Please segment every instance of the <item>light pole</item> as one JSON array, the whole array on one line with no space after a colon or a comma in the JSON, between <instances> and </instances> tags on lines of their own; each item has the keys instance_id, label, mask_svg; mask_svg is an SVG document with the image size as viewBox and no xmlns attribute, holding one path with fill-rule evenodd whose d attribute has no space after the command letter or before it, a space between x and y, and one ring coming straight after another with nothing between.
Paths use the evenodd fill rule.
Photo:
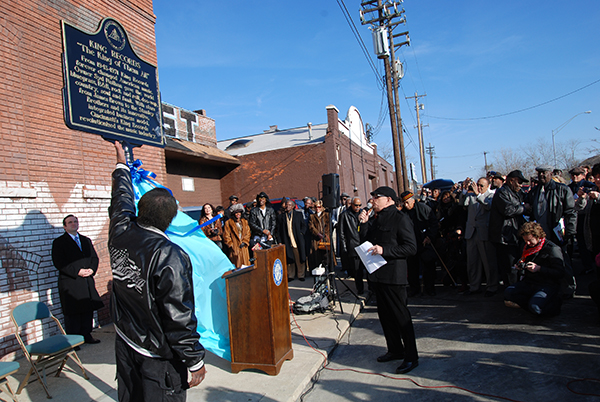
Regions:
<instances>
[{"instance_id":1,"label":"light pole","mask_svg":"<svg viewBox=\"0 0 600 402\"><path fill-rule=\"evenodd\" d=\"M577 114L572 117L558 127L556 129L552 130L552 140L553 150L554 164L554 168L557 168L556 154L555 145L555 135L563 129L569 123L576 117L582 114L589 114L592 112L590 111L585 111Z\"/></svg>"}]
</instances>

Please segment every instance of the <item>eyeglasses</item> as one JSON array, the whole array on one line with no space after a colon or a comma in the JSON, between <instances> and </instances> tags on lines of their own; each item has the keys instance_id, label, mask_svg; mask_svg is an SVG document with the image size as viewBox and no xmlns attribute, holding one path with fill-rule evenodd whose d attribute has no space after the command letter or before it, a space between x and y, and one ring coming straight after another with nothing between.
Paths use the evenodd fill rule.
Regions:
<instances>
[{"instance_id":1,"label":"eyeglasses","mask_svg":"<svg viewBox=\"0 0 600 402\"><path fill-rule=\"evenodd\" d=\"M479 187L483 187L486 185L482 184L479 184L478 182L477 186Z\"/></svg>"},{"instance_id":2,"label":"eyeglasses","mask_svg":"<svg viewBox=\"0 0 600 402\"><path fill-rule=\"evenodd\" d=\"M379 194L377 194L373 196L374 199L383 198L383 197L387 197L387 196Z\"/></svg>"},{"instance_id":3,"label":"eyeglasses","mask_svg":"<svg viewBox=\"0 0 600 402\"><path fill-rule=\"evenodd\" d=\"M361 204L353 204L353 206L358 206L359 207L363 205Z\"/></svg>"}]
</instances>

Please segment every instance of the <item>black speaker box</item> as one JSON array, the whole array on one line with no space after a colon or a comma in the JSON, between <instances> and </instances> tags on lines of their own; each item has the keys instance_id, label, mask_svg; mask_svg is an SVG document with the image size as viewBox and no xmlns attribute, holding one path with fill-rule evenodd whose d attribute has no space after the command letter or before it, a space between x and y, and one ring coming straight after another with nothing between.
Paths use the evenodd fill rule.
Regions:
<instances>
[{"instance_id":1,"label":"black speaker box","mask_svg":"<svg viewBox=\"0 0 600 402\"><path fill-rule=\"evenodd\" d=\"M324 207L329 208L336 208L339 206L340 198L339 175L334 173L330 174L326 174L322 175L323 193L323 199L322 197Z\"/></svg>"}]
</instances>

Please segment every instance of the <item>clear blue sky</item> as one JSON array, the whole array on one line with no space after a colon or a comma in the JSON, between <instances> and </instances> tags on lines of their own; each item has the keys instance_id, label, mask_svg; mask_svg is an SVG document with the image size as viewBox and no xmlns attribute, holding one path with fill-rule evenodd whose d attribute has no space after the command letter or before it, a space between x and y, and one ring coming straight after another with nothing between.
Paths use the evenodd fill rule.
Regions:
<instances>
[{"instance_id":1,"label":"clear blue sky","mask_svg":"<svg viewBox=\"0 0 600 402\"><path fill-rule=\"evenodd\" d=\"M496 151L502 148L530 147L541 137L551 145L552 131L578 113L589 110L593 113L577 116L555 136L559 146L571 139L581 140L578 150L581 160L589 156L589 149L599 148L600 126L600 82L572 94L564 96L600 79L600 3L596 0L553 1L407 0L404 4L412 46L403 48L396 54L405 64L406 74L401 83L401 113L408 134L405 138L408 162L419 163L414 100L404 100L404 96L426 93L423 102L424 143L435 146L437 176L457 180L479 174L484 164L483 152L488 151L488 163L494 162ZM208 116L216 120L217 140L260 133L271 125L290 128L326 122L326 105L336 105L343 119L350 105L357 106L365 122L380 128L374 139L380 148L391 147L391 132L381 88L339 5L344 3L381 76L384 65L374 57L370 30L359 22L360 0L284 1L280 0L212 2L195 0L154 0L160 89L163 101L191 110L206 109Z\"/></svg>"}]
</instances>

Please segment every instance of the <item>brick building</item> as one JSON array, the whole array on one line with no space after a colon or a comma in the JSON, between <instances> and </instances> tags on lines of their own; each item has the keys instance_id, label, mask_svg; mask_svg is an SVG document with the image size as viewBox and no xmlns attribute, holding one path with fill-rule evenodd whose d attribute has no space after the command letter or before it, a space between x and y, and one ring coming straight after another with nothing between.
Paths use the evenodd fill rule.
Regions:
<instances>
[{"instance_id":1,"label":"brick building","mask_svg":"<svg viewBox=\"0 0 600 402\"><path fill-rule=\"evenodd\" d=\"M377 146L367 140L359 111L354 107L349 108L346 118L342 121L338 116L339 110L331 104L327 109L327 123L283 130L274 126L262 133L218 142L218 147L239 159L241 164L234 170L223 178L221 185L224 197L236 193L244 203L251 200L261 191L265 191L271 198L286 196L301 198L308 196L320 197L322 193L322 174L339 173L340 192L345 192L352 196L360 196L366 201L368 194L379 186L385 185L393 187L394 174L392 166L377 153Z\"/></svg>"},{"instance_id":2,"label":"brick building","mask_svg":"<svg viewBox=\"0 0 600 402\"><path fill-rule=\"evenodd\" d=\"M165 153L167 180L164 185L170 188L182 207L199 206L207 202L215 205L221 205L222 200L221 179L240 164L238 159L217 148L215 121L207 116L205 110L200 110L192 112L178 107L163 103L162 108L164 131L166 139Z\"/></svg>"},{"instance_id":3,"label":"brick building","mask_svg":"<svg viewBox=\"0 0 600 402\"><path fill-rule=\"evenodd\" d=\"M65 125L62 93L63 85L61 20L88 32L95 32L104 17L115 17L123 26L138 57L156 65L156 52L154 28L155 20L151 0L101 0L90 2L67 0L56 2L41 0L21 0L0 2L0 160L0 358L10 359L19 348L13 334L14 327L10 320L10 312L16 304L30 300L45 301L57 316L62 317L57 288L57 272L52 263L50 253L52 240L63 233L62 220L69 212L79 216L81 233L91 238L100 257L100 265L96 280L98 292L104 297L106 307L98 312L99 322L108 322L108 296L112 284L107 249L108 208L110 200L110 175L114 167L114 147L99 136L70 129ZM159 148L145 146L135 150L135 156L143 160L145 168L156 173L158 182L166 182L165 152ZM30 338L39 338L47 328L28 328Z\"/></svg>"}]
</instances>

